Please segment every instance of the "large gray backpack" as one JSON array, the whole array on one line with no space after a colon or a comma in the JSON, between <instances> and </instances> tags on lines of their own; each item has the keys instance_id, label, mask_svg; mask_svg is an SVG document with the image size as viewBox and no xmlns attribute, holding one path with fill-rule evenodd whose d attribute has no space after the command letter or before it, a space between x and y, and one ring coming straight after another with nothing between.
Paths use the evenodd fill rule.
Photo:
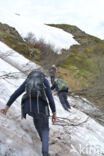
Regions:
<instances>
[{"instance_id":1,"label":"large gray backpack","mask_svg":"<svg viewBox=\"0 0 104 156\"><path fill-rule=\"evenodd\" d=\"M45 90L45 86L44 83L45 77L44 73L43 73L40 71L32 71L28 76L26 82L25 89L27 98L28 96L30 100L30 110L31 108L31 98L37 98L37 103L39 103L39 99L46 100Z\"/></svg>"},{"instance_id":2,"label":"large gray backpack","mask_svg":"<svg viewBox=\"0 0 104 156\"><path fill-rule=\"evenodd\" d=\"M25 90L27 95L30 95L31 93L31 97L35 97L39 96L41 99L43 97L44 93L45 86L44 85L45 75L40 71L32 71L28 76L26 81Z\"/></svg>"}]
</instances>

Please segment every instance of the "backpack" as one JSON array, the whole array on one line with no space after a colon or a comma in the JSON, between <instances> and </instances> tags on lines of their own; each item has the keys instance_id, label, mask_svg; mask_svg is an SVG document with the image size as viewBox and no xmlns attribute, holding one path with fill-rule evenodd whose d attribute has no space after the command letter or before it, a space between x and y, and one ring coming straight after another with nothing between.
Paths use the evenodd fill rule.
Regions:
<instances>
[{"instance_id":1,"label":"backpack","mask_svg":"<svg viewBox=\"0 0 104 156\"><path fill-rule=\"evenodd\" d=\"M28 76L26 80L25 91L26 91L25 98L29 98L30 104L30 112L32 112L32 109L31 98L36 98L37 100L37 105L39 108L39 99L41 99L45 101L46 103L47 99L46 101L45 86L44 84L45 76L41 71L32 71ZM39 110L38 111L39 113Z\"/></svg>"},{"instance_id":2,"label":"backpack","mask_svg":"<svg viewBox=\"0 0 104 156\"><path fill-rule=\"evenodd\" d=\"M59 91L63 91L61 90L65 91L68 91L69 87L64 81L65 80L60 79L62 78L57 78L56 85L57 83L57 90Z\"/></svg>"},{"instance_id":3,"label":"backpack","mask_svg":"<svg viewBox=\"0 0 104 156\"><path fill-rule=\"evenodd\" d=\"M44 85L45 75L40 71L32 71L28 76L26 81L25 90L27 95L30 96L31 94L31 97L37 97L38 95L39 98L43 98L45 86Z\"/></svg>"}]
</instances>

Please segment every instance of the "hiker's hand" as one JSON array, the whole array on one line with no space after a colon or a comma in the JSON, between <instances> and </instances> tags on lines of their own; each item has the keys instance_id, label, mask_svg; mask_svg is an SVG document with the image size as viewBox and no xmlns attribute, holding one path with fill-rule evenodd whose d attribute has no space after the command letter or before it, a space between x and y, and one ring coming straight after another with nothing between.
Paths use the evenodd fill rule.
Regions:
<instances>
[{"instance_id":1,"label":"hiker's hand","mask_svg":"<svg viewBox=\"0 0 104 156\"><path fill-rule=\"evenodd\" d=\"M53 113L52 118L52 123L54 124L56 121L56 113Z\"/></svg>"},{"instance_id":2,"label":"hiker's hand","mask_svg":"<svg viewBox=\"0 0 104 156\"><path fill-rule=\"evenodd\" d=\"M53 95L56 96L57 94L57 92L54 92Z\"/></svg>"},{"instance_id":3,"label":"hiker's hand","mask_svg":"<svg viewBox=\"0 0 104 156\"><path fill-rule=\"evenodd\" d=\"M5 116L7 114L8 108L9 107L6 107L0 110L0 112L2 112Z\"/></svg>"}]
</instances>

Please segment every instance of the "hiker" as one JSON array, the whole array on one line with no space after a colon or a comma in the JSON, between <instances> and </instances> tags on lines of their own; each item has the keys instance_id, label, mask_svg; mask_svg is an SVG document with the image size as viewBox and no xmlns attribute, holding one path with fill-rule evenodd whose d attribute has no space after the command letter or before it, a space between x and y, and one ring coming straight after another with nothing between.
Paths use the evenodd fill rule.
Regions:
<instances>
[{"instance_id":1,"label":"hiker","mask_svg":"<svg viewBox=\"0 0 104 156\"><path fill-rule=\"evenodd\" d=\"M69 88L67 84L60 78L57 78L53 85L51 87L52 90L55 90L56 93L55 94L57 93L60 101L62 105L65 110L70 111L71 107L67 99L68 90Z\"/></svg>"},{"instance_id":2,"label":"hiker","mask_svg":"<svg viewBox=\"0 0 104 156\"><path fill-rule=\"evenodd\" d=\"M22 96L21 104L22 106L22 117L25 118L26 118L26 114L27 114L33 117L33 122L38 133L41 141L42 143L42 152L43 156L49 156L48 152L48 148L49 144L48 145L49 133L49 114L50 116L48 104L49 103L52 113L52 120L53 124L55 123L56 119L56 112L55 103L53 98L51 89L48 81L44 74L40 71L36 71L36 70L30 73L26 79L22 84L11 96L8 101L6 105L2 110L0 111L6 115L7 112L9 108L16 99L18 97L24 92L26 93ZM47 100L48 98L48 102Z\"/></svg>"},{"instance_id":3,"label":"hiker","mask_svg":"<svg viewBox=\"0 0 104 156\"><path fill-rule=\"evenodd\" d=\"M55 79L56 71L56 67L57 66L53 65L49 68L49 73L51 80L51 84L53 85Z\"/></svg>"}]
</instances>

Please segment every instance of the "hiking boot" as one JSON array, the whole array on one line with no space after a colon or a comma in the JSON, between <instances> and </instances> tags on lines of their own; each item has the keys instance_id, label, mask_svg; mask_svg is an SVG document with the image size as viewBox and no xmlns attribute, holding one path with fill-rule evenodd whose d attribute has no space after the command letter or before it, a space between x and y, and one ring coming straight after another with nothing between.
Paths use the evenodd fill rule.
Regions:
<instances>
[{"instance_id":1,"label":"hiking boot","mask_svg":"<svg viewBox=\"0 0 104 156\"><path fill-rule=\"evenodd\" d=\"M67 108L67 111L70 112L71 112L71 108Z\"/></svg>"},{"instance_id":2,"label":"hiking boot","mask_svg":"<svg viewBox=\"0 0 104 156\"><path fill-rule=\"evenodd\" d=\"M43 156L50 156L47 152L43 152Z\"/></svg>"},{"instance_id":3,"label":"hiking boot","mask_svg":"<svg viewBox=\"0 0 104 156\"><path fill-rule=\"evenodd\" d=\"M68 112L70 112L70 108L68 108Z\"/></svg>"}]
</instances>

